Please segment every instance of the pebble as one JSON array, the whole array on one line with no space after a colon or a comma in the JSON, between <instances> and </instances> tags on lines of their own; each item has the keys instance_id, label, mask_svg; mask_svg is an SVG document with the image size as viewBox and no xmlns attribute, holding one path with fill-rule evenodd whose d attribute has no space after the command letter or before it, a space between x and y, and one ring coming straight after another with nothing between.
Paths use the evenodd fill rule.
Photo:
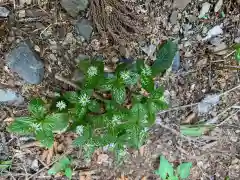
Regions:
<instances>
[{"instance_id":1,"label":"pebble","mask_svg":"<svg viewBox=\"0 0 240 180\"><path fill-rule=\"evenodd\" d=\"M15 91L11 89L0 89L0 104L5 104L14 106L18 106L24 103L24 99L20 94Z\"/></svg>"},{"instance_id":2,"label":"pebble","mask_svg":"<svg viewBox=\"0 0 240 180\"><path fill-rule=\"evenodd\" d=\"M153 44L148 45L150 46L145 45L147 46L141 47L142 51L148 55L150 57L152 57L154 53L156 50L157 46Z\"/></svg>"},{"instance_id":3,"label":"pebble","mask_svg":"<svg viewBox=\"0 0 240 180\"><path fill-rule=\"evenodd\" d=\"M215 13L219 11L221 8L223 4L223 0L218 0L218 1L215 6L214 11Z\"/></svg>"},{"instance_id":4,"label":"pebble","mask_svg":"<svg viewBox=\"0 0 240 180\"><path fill-rule=\"evenodd\" d=\"M172 67L172 72L177 72L179 70L180 64L180 55L179 51L178 51L175 56L173 60Z\"/></svg>"},{"instance_id":5,"label":"pebble","mask_svg":"<svg viewBox=\"0 0 240 180\"><path fill-rule=\"evenodd\" d=\"M61 0L61 5L68 13L69 14L73 17L77 17L79 12L82 11L86 10L86 9L88 6L88 0Z\"/></svg>"},{"instance_id":6,"label":"pebble","mask_svg":"<svg viewBox=\"0 0 240 180\"><path fill-rule=\"evenodd\" d=\"M22 41L12 50L9 53L6 58L7 62L7 66L14 72L15 72L22 78L27 82L31 84L38 84L43 80L44 72L44 65L41 60L38 54L34 51L32 46L29 41Z\"/></svg>"},{"instance_id":7,"label":"pebble","mask_svg":"<svg viewBox=\"0 0 240 180\"><path fill-rule=\"evenodd\" d=\"M7 16L11 13L10 12L7 8L3 7L0 7L0 17L6 17L4 18L9 17Z\"/></svg>"},{"instance_id":8,"label":"pebble","mask_svg":"<svg viewBox=\"0 0 240 180\"><path fill-rule=\"evenodd\" d=\"M83 54L79 54L77 58L75 60L76 63L78 63L83 60L90 59L90 56Z\"/></svg>"},{"instance_id":9,"label":"pebble","mask_svg":"<svg viewBox=\"0 0 240 180\"><path fill-rule=\"evenodd\" d=\"M221 43L216 45L213 49L213 52L218 55L225 55L227 52L227 47L228 47L226 43L225 42L221 42Z\"/></svg>"},{"instance_id":10,"label":"pebble","mask_svg":"<svg viewBox=\"0 0 240 180\"><path fill-rule=\"evenodd\" d=\"M75 27L77 34L83 37L84 37L84 39L88 41L90 40L93 29L92 24L91 26L91 22L86 19L82 19L76 23Z\"/></svg>"},{"instance_id":11,"label":"pebble","mask_svg":"<svg viewBox=\"0 0 240 180\"><path fill-rule=\"evenodd\" d=\"M84 74L77 69L74 71L72 78L70 79L75 82L82 82L84 79Z\"/></svg>"},{"instance_id":12,"label":"pebble","mask_svg":"<svg viewBox=\"0 0 240 180\"><path fill-rule=\"evenodd\" d=\"M235 38L234 42L236 43L240 43L240 37L236 37L238 38Z\"/></svg>"},{"instance_id":13,"label":"pebble","mask_svg":"<svg viewBox=\"0 0 240 180\"><path fill-rule=\"evenodd\" d=\"M180 9L184 9L191 1L192 0L174 0L173 7L174 8Z\"/></svg>"},{"instance_id":14,"label":"pebble","mask_svg":"<svg viewBox=\"0 0 240 180\"><path fill-rule=\"evenodd\" d=\"M177 11L173 11L170 17L170 23L174 25L175 24L177 23L178 16L178 12Z\"/></svg>"},{"instance_id":15,"label":"pebble","mask_svg":"<svg viewBox=\"0 0 240 180\"><path fill-rule=\"evenodd\" d=\"M201 18L203 18L205 15L206 14L209 12L211 5L210 3L206 2L202 4L202 7L200 13L198 17Z\"/></svg>"}]
</instances>

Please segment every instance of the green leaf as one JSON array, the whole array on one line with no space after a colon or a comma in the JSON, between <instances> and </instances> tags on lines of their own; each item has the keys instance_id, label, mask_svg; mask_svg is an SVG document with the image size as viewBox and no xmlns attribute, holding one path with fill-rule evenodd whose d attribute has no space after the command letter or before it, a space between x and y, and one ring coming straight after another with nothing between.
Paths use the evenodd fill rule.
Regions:
<instances>
[{"instance_id":1,"label":"green leaf","mask_svg":"<svg viewBox=\"0 0 240 180\"><path fill-rule=\"evenodd\" d=\"M142 70L145 66L144 60L140 60L140 59L136 61L137 72L140 74L141 74Z\"/></svg>"},{"instance_id":2,"label":"green leaf","mask_svg":"<svg viewBox=\"0 0 240 180\"><path fill-rule=\"evenodd\" d=\"M163 44L163 45L158 48L156 56L156 59L152 66L152 72L154 76L158 75L158 74L162 73L169 68L170 68L171 65L175 55L177 51L177 45L171 41L167 41L167 42Z\"/></svg>"},{"instance_id":3,"label":"green leaf","mask_svg":"<svg viewBox=\"0 0 240 180\"><path fill-rule=\"evenodd\" d=\"M238 48L237 50L236 48L235 57L235 58L238 63L240 63L240 48Z\"/></svg>"},{"instance_id":4,"label":"green leaf","mask_svg":"<svg viewBox=\"0 0 240 180\"><path fill-rule=\"evenodd\" d=\"M89 127L84 127L83 135L76 138L73 142L73 146L78 146L78 147L83 145L91 138L92 134L92 132L91 127L87 126Z\"/></svg>"},{"instance_id":5,"label":"green leaf","mask_svg":"<svg viewBox=\"0 0 240 180\"><path fill-rule=\"evenodd\" d=\"M55 131L60 131L67 128L68 124L68 115L65 113L52 113L54 114L47 115L44 121L44 123L48 124L48 125L52 126L52 130Z\"/></svg>"},{"instance_id":6,"label":"green leaf","mask_svg":"<svg viewBox=\"0 0 240 180\"><path fill-rule=\"evenodd\" d=\"M78 96L77 92L71 91L64 93L64 95L62 95L66 98L67 102L68 100L69 102L74 104L78 102Z\"/></svg>"},{"instance_id":7,"label":"green leaf","mask_svg":"<svg viewBox=\"0 0 240 180\"><path fill-rule=\"evenodd\" d=\"M176 176L171 176L173 177L169 177L169 180L178 180L180 179Z\"/></svg>"},{"instance_id":8,"label":"green leaf","mask_svg":"<svg viewBox=\"0 0 240 180\"><path fill-rule=\"evenodd\" d=\"M139 122L147 115L147 111L145 107L142 103L137 103L133 104L133 105L130 111L130 118L131 116L130 120L132 121Z\"/></svg>"},{"instance_id":9,"label":"green leaf","mask_svg":"<svg viewBox=\"0 0 240 180\"><path fill-rule=\"evenodd\" d=\"M28 106L28 109L29 111L35 118L40 119L44 118L45 114L47 113L47 109L45 108L43 100L39 99L35 99L31 100Z\"/></svg>"},{"instance_id":10,"label":"green leaf","mask_svg":"<svg viewBox=\"0 0 240 180\"><path fill-rule=\"evenodd\" d=\"M0 173L5 170L11 168L12 164L12 160L8 160L6 161L0 161Z\"/></svg>"},{"instance_id":11,"label":"green leaf","mask_svg":"<svg viewBox=\"0 0 240 180\"><path fill-rule=\"evenodd\" d=\"M65 169L65 173L66 177L69 177L67 178L72 179L72 169L69 167Z\"/></svg>"},{"instance_id":12,"label":"green leaf","mask_svg":"<svg viewBox=\"0 0 240 180\"><path fill-rule=\"evenodd\" d=\"M162 179L166 179L169 176L170 177L174 176L174 170L172 166L164 156L161 156L160 159L160 166L158 170L157 169L156 174L160 176Z\"/></svg>"},{"instance_id":13,"label":"green leaf","mask_svg":"<svg viewBox=\"0 0 240 180\"><path fill-rule=\"evenodd\" d=\"M198 137L203 135L214 127L213 125L205 125L199 124L201 125L182 125L180 126L180 130L181 134L185 135L186 136Z\"/></svg>"},{"instance_id":14,"label":"green leaf","mask_svg":"<svg viewBox=\"0 0 240 180\"><path fill-rule=\"evenodd\" d=\"M96 112L96 113L100 111L101 107L98 101L94 100L92 100L88 106L88 109L92 112Z\"/></svg>"},{"instance_id":15,"label":"green leaf","mask_svg":"<svg viewBox=\"0 0 240 180\"><path fill-rule=\"evenodd\" d=\"M33 129L31 128L32 122L33 124L36 120L30 117L19 117L15 119L8 127L8 131L11 132L20 134L24 134L31 133Z\"/></svg>"},{"instance_id":16,"label":"green leaf","mask_svg":"<svg viewBox=\"0 0 240 180\"><path fill-rule=\"evenodd\" d=\"M112 94L113 99L119 104L125 103L124 102L126 98L126 96L125 87L123 86L119 87L113 87Z\"/></svg>"},{"instance_id":17,"label":"green leaf","mask_svg":"<svg viewBox=\"0 0 240 180\"><path fill-rule=\"evenodd\" d=\"M52 166L52 168L48 170L48 174L50 175L54 175L57 174L57 173L62 171L66 169L71 163L72 162L68 159L70 158L64 157L62 158Z\"/></svg>"},{"instance_id":18,"label":"green leaf","mask_svg":"<svg viewBox=\"0 0 240 180\"><path fill-rule=\"evenodd\" d=\"M151 76L141 75L141 82L142 88L143 88L149 92L150 92L150 93L154 91L154 82Z\"/></svg>"},{"instance_id":19,"label":"green leaf","mask_svg":"<svg viewBox=\"0 0 240 180\"><path fill-rule=\"evenodd\" d=\"M187 178L190 174L190 170L192 166L192 163L190 162L186 162L188 163L183 163L178 166L177 169L177 174L181 177L179 178L183 179Z\"/></svg>"},{"instance_id":20,"label":"green leaf","mask_svg":"<svg viewBox=\"0 0 240 180\"><path fill-rule=\"evenodd\" d=\"M156 112L157 114L158 109L155 103L150 100L149 100L146 105L148 120L148 121L151 125L155 122L156 116Z\"/></svg>"},{"instance_id":21,"label":"green leaf","mask_svg":"<svg viewBox=\"0 0 240 180\"><path fill-rule=\"evenodd\" d=\"M54 136L52 131L43 129L44 130L40 130L36 132L36 138L44 147L51 148L54 142Z\"/></svg>"}]
</instances>

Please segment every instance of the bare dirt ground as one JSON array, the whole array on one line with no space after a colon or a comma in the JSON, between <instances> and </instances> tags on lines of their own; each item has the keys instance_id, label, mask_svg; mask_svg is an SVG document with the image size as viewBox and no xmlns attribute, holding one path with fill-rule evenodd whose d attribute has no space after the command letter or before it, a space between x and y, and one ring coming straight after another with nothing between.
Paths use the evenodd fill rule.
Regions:
<instances>
[{"instance_id":1,"label":"bare dirt ground","mask_svg":"<svg viewBox=\"0 0 240 180\"><path fill-rule=\"evenodd\" d=\"M51 97L57 90L68 90L74 88L56 78L56 74L69 79L73 77L76 64L75 60L79 55L102 56L108 65L110 70L121 53L119 45L110 46L103 42L95 29L90 41L84 41L74 33L74 24L80 19L88 16L88 10L81 12L77 18L72 18L62 8L59 2L45 0L20 6L10 1L0 1L0 5L12 10L8 18L0 18L0 86L15 89L26 99L23 106L14 107L2 105L0 109L0 135L1 149L0 160L12 159L13 163L11 169L1 175L0 179L66 179L60 174L55 177L48 176L47 169L62 155L67 154L73 157L74 174L73 179L87 180L91 179L106 180L135 180L160 179L154 173L158 166L159 155L164 155L168 160L176 165L182 162L189 161L193 163L190 180L221 180L227 177L231 180L240 180L240 114L239 109L240 91L239 66L231 54L232 50L228 49L220 53L213 47L219 47L219 43L215 43L208 41L202 41L209 29L217 25L222 25L223 32L218 38L228 46L232 45L240 35L240 3L234 0L224 1L219 12L215 13L214 10L217 0L200 1L192 0L184 7L179 7L178 3L169 0L151 1L136 1L133 7L141 14L150 17L149 33L141 38L140 42L132 42L124 49L134 58L155 59L151 55L149 56L142 52L141 47L173 38L179 46L181 60L179 68L176 73L168 72L159 80L165 87L170 106L169 110L160 112L158 117L162 124L153 127L149 141L138 151L129 149L128 153L121 166L115 166L112 154L99 150L95 152L90 163L85 163L80 149L74 149L70 146L75 134L56 135L56 141L53 149L48 150L41 148L37 142L31 137L13 135L5 131L6 126L13 118L27 113L26 105L29 99L34 96ZM39 85L26 85L23 80L9 70L5 61L5 56L19 41L30 39L45 65L45 72L44 79ZM190 138L181 136L179 129L181 122L208 122L214 120L217 127L210 132L199 138ZM209 94L221 94L220 102L205 114L199 114L198 103ZM198 17L204 2L208 2L212 5L205 18Z\"/></svg>"}]
</instances>

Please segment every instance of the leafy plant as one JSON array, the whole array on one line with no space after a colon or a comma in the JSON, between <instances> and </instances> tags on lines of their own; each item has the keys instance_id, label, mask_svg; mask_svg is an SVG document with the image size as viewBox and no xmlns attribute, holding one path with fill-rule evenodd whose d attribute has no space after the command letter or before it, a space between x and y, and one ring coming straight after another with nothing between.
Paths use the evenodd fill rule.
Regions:
<instances>
[{"instance_id":1,"label":"leafy plant","mask_svg":"<svg viewBox=\"0 0 240 180\"><path fill-rule=\"evenodd\" d=\"M93 60L81 60L78 66L84 75L84 81L79 83L79 90L59 93L57 97L44 102L42 99L35 99L30 102L28 108L30 116L16 118L8 128L9 131L21 134L31 134L35 135L42 145L49 148L53 145L54 139L54 133L60 133L66 131L71 131L76 132L79 136L73 142L74 146L83 148L86 158L89 159L96 148L106 148L112 150L119 160L126 155L125 148L138 148L142 146L148 136L148 129L155 121L155 114L159 111L167 107L163 94L164 90L155 86L154 78L161 73L170 67L176 52L176 45L170 41L168 41L160 46L157 53L157 59L152 65L140 60L129 64L125 63L121 63L117 65L115 72L110 75L104 72L104 65L103 61Z\"/></svg>"},{"instance_id":2,"label":"leafy plant","mask_svg":"<svg viewBox=\"0 0 240 180\"><path fill-rule=\"evenodd\" d=\"M181 163L175 170L173 167L164 156L161 156L160 159L160 164L159 168L155 173L160 176L161 179L164 180L173 180L186 179L190 174L190 170L192 166L192 163L189 162L185 163Z\"/></svg>"},{"instance_id":3,"label":"leafy plant","mask_svg":"<svg viewBox=\"0 0 240 180\"><path fill-rule=\"evenodd\" d=\"M235 58L238 63L240 63L240 44L238 43L237 45L236 43L233 47L234 50L235 48Z\"/></svg>"},{"instance_id":4,"label":"leafy plant","mask_svg":"<svg viewBox=\"0 0 240 180\"><path fill-rule=\"evenodd\" d=\"M64 172L65 176L69 178L70 180L72 177L72 170L70 166L71 165L71 161L68 157L64 157L62 158L52 166L52 168L48 170L48 174L51 175L55 175L60 172Z\"/></svg>"}]
</instances>

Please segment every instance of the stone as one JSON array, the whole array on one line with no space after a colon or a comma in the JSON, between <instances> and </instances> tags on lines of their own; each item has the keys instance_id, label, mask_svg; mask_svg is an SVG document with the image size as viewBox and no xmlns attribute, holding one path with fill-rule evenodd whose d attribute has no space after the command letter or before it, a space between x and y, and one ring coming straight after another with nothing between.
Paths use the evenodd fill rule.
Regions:
<instances>
[{"instance_id":1,"label":"stone","mask_svg":"<svg viewBox=\"0 0 240 180\"><path fill-rule=\"evenodd\" d=\"M75 60L76 63L78 63L83 60L90 59L90 56L83 54L79 54L77 58Z\"/></svg>"},{"instance_id":2,"label":"stone","mask_svg":"<svg viewBox=\"0 0 240 180\"><path fill-rule=\"evenodd\" d=\"M198 17L201 18L203 18L205 15L206 14L209 12L211 5L210 3L206 2L202 4L202 7L200 13Z\"/></svg>"},{"instance_id":3,"label":"stone","mask_svg":"<svg viewBox=\"0 0 240 180\"><path fill-rule=\"evenodd\" d=\"M86 10L87 6L88 8L88 2L89 4L88 0L61 0L61 5L68 13L69 14L73 17L76 17L80 11L82 11Z\"/></svg>"},{"instance_id":4,"label":"stone","mask_svg":"<svg viewBox=\"0 0 240 180\"><path fill-rule=\"evenodd\" d=\"M178 16L178 12L177 11L173 11L170 17L170 23L174 25L175 24L177 23Z\"/></svg>"},{"instance_id":5,"label":"stone","mask_svg":"<svg viewBox=\"0 0 240 180\"><path fill-rule=\"evenodd\" d=\"M93 28L91 24L91 22L86 19L82 19L76 23L75 28L78 35L82 36L85 40L89 41L93 30Z\"/></svg>"},{"instance_id":6,"label":"stone","mask_svg":"<svg viewBox=\"0 0 240 180\"><path fill-rule=\"evenodd\" d=\"M72 77L71 80L75 82L82 82L84 79L84 74L80 71L76 69L74 72Z\"/></svg>"},{"instance_id":7,"label":"stone","mask_svg":"<svg viewBox=\"0 0 240 180\"><path fill-rule=\"evenodd\" d=\"M20 94L15 91L11 89L0 89L0 104L12 105L13 106L18 106L24 103L24 99Z\"/></svg>"},{"instance_id":8,"label":"stone","mask_svg":"<svg viewBox=\"0 0 240 180\"><path fill-rule=\"evenodd\" d=\"M192 0L174 0L173 7L174 8L180 9L184 9L191 1Z\"/></svg>"},{"instance_id":9,"label":"stone","mask_svg":"<svg viewBox=\"0 0 240 180\"><path fill-rule=\"evenodd\" d=\"M212 49L215 54L219 55L223 55L227 54L228 50L227 52L228 47L226 43L224 42L222 42L220 43L216 45L214 45L216 46Z\"/></svg>"},{"instance_id":10,"label":"stone","mask_svg":"<svg viewBox=\"0 0 240 180\"><path fill-rule=\"evenodd\" d=\"M14 49L10 51L6 58L7 62L7 66L14 72L15 72L22 78L27 82L31 84L38 84L43 80L44 74L44 65L39 56L33 49L33 48L29 41L21 41Z\"/></svg>"},{"instance_id":11,"label":"stone","mask_svg":"<svg viewBox=\"0 0 240 180\"><path fill-rule=\"evenodd\" d=\"M172 67L172 72L177 72L179 70L180 66L180 55L179 51L178 51L175 56L173 60Z\"/></svg>"},{"instance_id":12,"label":"stone","mask_svg":"<svg viewBox=\"0 0 240 180\"><path fill-rule=\"evenodd\" d=\"M157 48L157 46L153 44L148 45L150 46L147 45L143 47L141 47L141 50L145 53L150 57L152 57L155 52Z\"/></svg>"},{"instance_id":13,"label":"stone","mask_svg":"<svg viewBox=\"0 0 240 180\"><path fill-rule=\"evenodd\" d=\"M8 16L10 12L7 8L4 7L0 7L0 17L6 17L4 18L8 17Z\"/></svg>"}]
</instances>

